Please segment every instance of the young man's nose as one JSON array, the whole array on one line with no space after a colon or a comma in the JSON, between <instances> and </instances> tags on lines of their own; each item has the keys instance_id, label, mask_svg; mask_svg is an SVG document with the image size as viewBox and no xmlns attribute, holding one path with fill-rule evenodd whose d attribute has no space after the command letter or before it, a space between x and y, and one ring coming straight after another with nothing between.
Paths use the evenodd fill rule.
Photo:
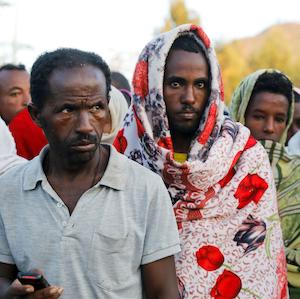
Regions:
<instances>
[{"instance_id":1,"label":"young man's nose","mask_svg":"<svg viewBox=\"0 0 300 299\"><path fill-rule=\"evenodd\" d=\"M194 91L192 86L189 86L185 88L184 93L183 93L181 98L181 102L185 104L194 104L195 100L195 98Z\"/></svg>"},{"instance_id":2,"label":"young man's nose","mask_svg":"<svg viewBox=\"0 0 300 299\"><path fill-rule=\"evenodd\" d=\"M267 120L265 124L264 129L265 132L270 134L274 133L275 129L275 127L274 120L271 118L267 119Z\"/></svg>"}]
</instances>

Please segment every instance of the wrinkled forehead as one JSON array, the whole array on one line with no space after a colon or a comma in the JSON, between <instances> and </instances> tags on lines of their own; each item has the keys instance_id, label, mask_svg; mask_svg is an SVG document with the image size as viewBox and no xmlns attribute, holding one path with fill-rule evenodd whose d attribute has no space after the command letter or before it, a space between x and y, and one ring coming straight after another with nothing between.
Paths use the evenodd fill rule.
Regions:
<instances>
[{"instance_id":1,"label":"wrinkled forehead","mask_svg":"<svg viewBox=\"0 0 300 299\"><path fill-rule=\"evenodd\" d=\"M52 93L73 91L80 90L88 90L106 93L106 79L104 73L98 68L94 66L90 65L85 65L81 67L63 68L55 69L50 75L48 81L50 90Z\"/></svg>"}]
</instances>

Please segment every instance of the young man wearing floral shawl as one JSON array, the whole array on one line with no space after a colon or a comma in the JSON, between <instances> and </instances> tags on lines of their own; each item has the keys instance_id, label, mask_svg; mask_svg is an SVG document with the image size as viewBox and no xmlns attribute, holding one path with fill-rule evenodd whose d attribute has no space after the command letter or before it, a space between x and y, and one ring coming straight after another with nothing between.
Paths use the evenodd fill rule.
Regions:
<instances>
[{"instance_id":1,"label":"young man wearing floral shawl","mask_svg":"<svg viewBox=\"0 0 300 299\"><path fill-rule=\"evenodd\" d=\"M118 150L139 163L159 174L163 179L171 197L181 239L182 252L176 256L176 268L181 298L286 298L286 286L285 259L276 202L275 188L268 159L263 147L251 136L248 129L224 116L224 102L222 81L214 50L209 39L199 26L183 25L157 37L146 46L139 57L133 80L134 89L132 106L114 143Z\"/></svg>"}]
</instances>

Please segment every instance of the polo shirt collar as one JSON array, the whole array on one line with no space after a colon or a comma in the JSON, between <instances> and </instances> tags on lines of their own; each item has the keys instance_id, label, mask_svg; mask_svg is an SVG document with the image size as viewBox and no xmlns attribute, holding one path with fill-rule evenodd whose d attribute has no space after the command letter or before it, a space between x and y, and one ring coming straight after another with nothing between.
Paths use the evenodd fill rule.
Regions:
<instances>
[{"instance_id":1,"label":"polo shirt collar","mask_svg":"<svg viewBox=\"0 0 300 299\"><path fill-rule=\"evenodd\" d=\"M28 163L26 168L24 172L23 187L24 190L26 191L35 189L38 183L44 180L46 180L46 177L44 172L42 166L43 161L49 149L49 145L47 145L41 150L40 154Z\"/></svg>"},{"instance_id":2,"label":"polo shirt collar","mask_svg":"<svg viewBox=\"0 0 300 299\"><path fill-rule=\"evenodd\" d=\"M127 185L127 179L129 175L128 164L128 158L118 152L117 151L112 145L109 145L110 151L110 155L108 163L105 172L103 176L97 185L107 186L108 187L118 190L125 190Z\"/></svg>"},{"instance_id":3,"label":"polo shirt collar","mask_svg":"<svg viewBox=\"0 0 300 299\"><path fill-rule=\"evenodd\" d=\"M109 145L110 153L109 160L105 171L103 176L96 186L106 186L118 190L125 190L127 185L127 179L129 175L128 170L127 160L128 158L121 154L117 152L113 146ZM42 150L39 155L29 162L24 172L24 177L23 186L24 190L31 190L35 189L38 183L42 181L47 179L43 170L42 165L44 159L49 150L49 145L46 145Z\"/></svg>"}]
</instances>

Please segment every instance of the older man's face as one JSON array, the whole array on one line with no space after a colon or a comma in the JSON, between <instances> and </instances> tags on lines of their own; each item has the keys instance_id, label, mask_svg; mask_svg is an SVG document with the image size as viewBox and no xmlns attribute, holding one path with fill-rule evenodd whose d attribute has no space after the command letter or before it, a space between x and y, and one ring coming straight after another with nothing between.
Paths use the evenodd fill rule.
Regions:
<instances>
[{"instance_id":1,"label":"older man's face","mask_svg":"<svg viewBox=\"0 0 300 299\"><path fill-rule=\"evenodd\" d=\"M99 146L107 117L108 111L108 102L106 90L106 80L102 71L94 66L88 65L82 67L76 67L69 69L59 69L54 71L49 78L49 82L50 92L48 97L45 101L38 115L39 124L42 127L49 142L50 149L58 155L70 161L75 164L88 162L93 158Z\"/></svg>"},{"instance_id":2,"label":"older man's face","mask_svg":"<svg viewBox=\"0 0 300 299\"><path fill-rule=\"evenodd\" d=\"M15 70L4 70L0 72L0 115L4 120L8 124L19 112L25 108L30 101L30 79L29 75L27 71Z\"/></svg>"}]
</instances>

